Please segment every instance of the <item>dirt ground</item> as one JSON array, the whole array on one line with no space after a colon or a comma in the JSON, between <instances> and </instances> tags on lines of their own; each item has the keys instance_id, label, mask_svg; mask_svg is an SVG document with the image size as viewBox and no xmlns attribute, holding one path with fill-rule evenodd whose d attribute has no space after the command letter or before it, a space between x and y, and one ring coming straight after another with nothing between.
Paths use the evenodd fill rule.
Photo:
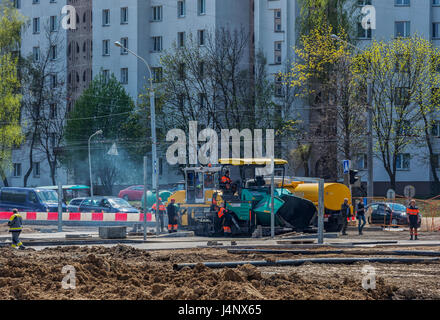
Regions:
<instances>
[{"instance_id":1,"label":"dirt ground","mask_svg":"<svg viewBox=\"0 0 440 320\"><path fill-rule=\"evenodd\" d=\"M7 248L0 248L0 299L149 299L248 299L331 299L440 299L439 264L420 264L414 265L392 264L372 264L376 269L376 290L365 290L362 286L362 264L346 265L315 265L309 264L298 267L270 267L258 268L248 265L232 269L209 269L200 264L193 269L185 268L179 271L173 270L173 264L180 263L212 261L225 261L305 258L299 255L231 254L224 249L199 249L146 251L123 245L119 245L109 248L100 246L90 247L62 247L50 248L39 251L31 249L20 251ZM76 271L76 289L63 289L61 283L65 275L61 271L65 265L72 265ZM431 248L416 248L420 250L440 250L439 246Z\"/></svg>"}]
</instances>

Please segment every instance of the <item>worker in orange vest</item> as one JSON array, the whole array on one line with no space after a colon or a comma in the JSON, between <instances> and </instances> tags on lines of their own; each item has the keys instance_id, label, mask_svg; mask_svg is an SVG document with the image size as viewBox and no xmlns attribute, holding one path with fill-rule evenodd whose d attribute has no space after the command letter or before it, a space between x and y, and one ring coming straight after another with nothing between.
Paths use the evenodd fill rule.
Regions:
<instances>
[{"instance_id":1,"label":"worker in orange vest","mask_svg":"<svg viewBox=\"0 0 440 320\"><path fill-rule=\"evenodd\" d=\"M218 212L218 217L220 220L223 227L223 232L225 236L228 236L232 234L231 226L232 224L232 219L231 215L229 211L226 207L226 202L224 202L223 206Z\"/></svg>"},{"instance_id":2,"label":"worker in orange vest","mask_svg":"<svg viewBox=\"0 0 440 320\"><path fill-rule=\"evenodd\" d=\"M230 172L228 171L226 171L224 176L221 177L220 184L222 188L226 190L230 190L231 188L232 180L230 178Z\"/></svg>"},{"instance_id":3,"label":"worker in orange vest","mask_svg":"<svg viewBox=\"0 0 440 320\"><path fill-rule=\"evenodd\" d=\"M420 220L419 210L416 206L416 202L414 199L410 201L409 205L406 210L407 216L407 221L409 225L410 231L410 240L413 240L413 237L415 237L414 240L418 240L418 231L417 231Z\"/></svg>"},{"instance_id":4,"label":"worker in orange vest","mask_svg":"<svg viewBox=\"0 0 440 320\"><path fill-rule=\"evenodd\" d=\"M160 227L161 233L164 229L164 214L166 211L166 207L163 205L162 200L163 199L159 198L159 211L158 213L156 209L157 207L156 203L153 204L152 209L156 214L156 217L159 218L160 222Z\"/></svg>"},{"instance_id":5,"label":"worker in orange vest","mask_svg":"<svg viewBox=\"0 0 440 320\"><path fill-rule=\"evenodd\" d=\"M175 199L171 199L171 201L169 205L167 206L168 222L168 233L177 232L178 228L178 211L177 206L175 203Z\"/></svg>"}]
</instances>

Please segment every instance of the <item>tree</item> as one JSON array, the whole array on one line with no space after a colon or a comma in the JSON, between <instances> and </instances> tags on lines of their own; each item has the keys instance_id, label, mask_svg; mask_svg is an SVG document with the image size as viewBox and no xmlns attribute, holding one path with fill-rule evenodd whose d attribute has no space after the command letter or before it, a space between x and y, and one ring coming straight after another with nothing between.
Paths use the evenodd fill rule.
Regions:
<instances>
[{"instance_id":1,"label":"tree","mask_svg":"<svg viewBox=\"0 0 440 320\"><path fill-rule=\"evenodd\" d=\"M103 186L105 193L111 194L113 185L120 180L126 183L133 177L142 177L138 168L142 168L139 149L145 148L145 135L139 135L141 123L138 122L134 102L113 74L108 79L102 72L94 78L89 87L82 94L75 104L74 108L69 114L64 134L65 142L63 161L66 165L72 168L78 181L88 181L89 172L88 165L88 138L99 129L103 131L102 137L94 137L91 146L93 171ZM119 155L109 155L108 151L115 142Z\"/></svg>"},{"instance_id":2,"label":"tree","mask_svg":"<svg viewBox=\"0 0 440 320\"><path fill-rule=\"evenodd\" d=\"M348 0L300 0L301 11L298 26L300 31L298 43L295 48L296 60L292 65L291 70L284 75L288 83L299 90L299 94L309 106L309 125L307 134L302 134L296 153L300 150L308 150L305 154L308 158L315 158L314 175L335 181L338 177L337 160L341 154L344 158L351 159L362 148L361 144L363 133L360 129L364 120L364 108L354 107L351 98L350 79L351 49L346 43L335 40L331 34L337 34L340 38L349 43L354 43L357 22L360 16L356 1Z\"/></svg>"},{"instance_id":3,"label":"tree","mask_svg":"<svg viewBox=\"0 0 440 320\"><path fill-rule=\"evenodd\" d=\"M20 85L18 71L18 60L19 58L17 54L20 42L21 29L24 24L24 18L11 5L3 2L0 6L0 176L5 186L8 186L8 181L5 173L11 168L11 160L12 148L20 144L23 138L20 123L20 106L21 96L19 92Z\"/></svg>"},{"instance_id":4,"label":"tree","mask_svg":"<svg viewBox=\"0 0 440 320\"><path fill-rule=\"evenodd\" d=\"M35 155L41 152L45 157L49 166L52 183L55 185L56 181L55 177L57 168L60 164L58 151L62 143L65 121L67 115L65 81L65 64L56 59L57 55L64 51L64 33L51 30L50 26L47 22L43 27L45 38L40 45L38 56L31 54L22 61L22 86L24 94L22 104L22 116L24 120L24 131L29 148L28 160L29 166L23 177L23 184L27 187L28 180L34 167Z\"/></svg>"},{"instance_id":5,"label":"tree","mask_svg":"<svg viewBox=\"0 0 440 320\"><path fill-rule=\"evenodd\" d=\"M219 132L223 129L274 129L277 134L291 118L292 102L295 96L289 86L277 100L274 95L275 89L274 81L271 81L267 72L267 60L261 52L256 53L253 71L249 66L248 54L249 42L249 36L244 29L234 30L220 28L211 32L205 31L205 44L201 47L199 41L191 33L187 37L184 49L174 44L172 49L165 52L161 57L161 63L163 67L161 80L157 85L157 96L159 96L160 106L158 116L159 127L165 130L177 128L187 131L189 121L197 121L201 129L209 127ZM166 116L173 113L173 117ZM277 135L277 142L281 136ZM278 153L282 150L279 146Z\"/></svg>"},{"instance_id":6,"label":"tree","mask_svg":"<svg viewBox=\"0 0 440 320\"><path fill-rule=\"evenodd\" d=\"M395 190L396 184L397 161L402 161L400 157L407 147L417 142L424 132L429 134L425 121L421 121L432 109L432 102L430 102L433 84L439 84L438 75L432 71L432 59L434 52L430 42L416 35L409 38L398 38L388 42L380 42L374 41L370 47L356 58L353 68L354 82L359 91L366 88L369 80L372 89L373 111L373 126L376 143L376 148L386 171L389 176L391 187Z\"/></svg>"},{"instance_id":7,"label":"tree","mask_svg":"<svg viewBox=\"0 0 440 320\"><path fill-rule=\"evenodd\" d=\"M302 136L299 150L303 149L302 145L312 149L319 154L315 167L315 175L322 176L333 180L337 178L336 160L338 155L342 155L346 159L351 159L357 154L361 152L364 146L365 110L364 105L355 103L353 88L351 84L351 67L353 54L346 42L342 41L336 41L332 36L334 28L330 27L311 30L309 34L301 36L301 43L295 50L298 60L292 64L290 72L283 74L287 81L292 87L299 88L299 95L306 99L309 103L313 118L311 115L309 134ZM346 34L342 32L339 37L348 41ZM310 152L305 153L310 156Z\"/></svg>"},{"instance_id":8,"label":"tree","mask_svg":"<svg viewBox=\"0 0 440 320\"><path fill-rule=\"evenodd\" d=\"M425 75L425 85L416 88L415 97L415 102L419 109L422 126L422 137L421 142L428 150L428 160L431 172L434 182L432 193L436 196L440 191L440 183L437 171L439 160L437 155L434 151L432 133L436 123L433 116L440 111L440 76L438 71L440 70L440 53L439 49L434 47L431 43L425 45L427 56L430 57L430 72Z\"/></svg>"}]
</instances>

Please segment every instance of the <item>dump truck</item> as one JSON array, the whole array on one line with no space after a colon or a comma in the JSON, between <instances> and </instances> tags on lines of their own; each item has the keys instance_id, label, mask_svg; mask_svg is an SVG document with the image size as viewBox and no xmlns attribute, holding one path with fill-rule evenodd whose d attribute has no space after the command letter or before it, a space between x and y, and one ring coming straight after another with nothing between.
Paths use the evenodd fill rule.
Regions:
<instances>
[{"instance_id":1,"label":"dump truck","mask_svg":"<svg viewBox=\"0 0 440 320\"><path fill-rule=\"evenodd\" d=\"M171 195L169 199L174 198L176 203L179 207L181 218L181 224L183 228L194 231L197 235L210 236L221 234L215 204L221 207L226 202L226 207L232 214L233 225L232 230L233 234L251 235L258 225L265 227L271 226L271 191L269 185L260 183L265 179L258 179L258 171L270 165L271 159L259 158L240 159L236 158L219 159L220 167L188 167L184 169L185 181L185 190L180 190ZM308 228L317 211L312 201L296 196L286 188L280 187L274 189L274 202L275 226L282 228L286 227L298 231L302 231ZM231 175L234 191L221 188L220 178L227 171L231 171ZM274 159L275 168L281 169L284 174L287 161L280 159Z\"/></svg>"}]
</instances>

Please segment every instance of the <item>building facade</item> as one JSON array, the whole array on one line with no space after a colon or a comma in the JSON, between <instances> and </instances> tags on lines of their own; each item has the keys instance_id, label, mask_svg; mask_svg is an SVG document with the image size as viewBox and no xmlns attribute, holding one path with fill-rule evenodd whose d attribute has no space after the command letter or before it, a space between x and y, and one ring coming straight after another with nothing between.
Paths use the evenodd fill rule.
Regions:
<instances>
[{"instance_id":1,"label":"building facade","mask_svg":"<svg viewBox=\"0 0 440 320\"><path fill-rule=\"evenodd\" d=\"M115 75L135 101L148 88L150 75L147 68L141 60L114 45L115 40L138 54L152 66L153 79L161 74L160 55L174 44L184 43L189 34L200 36L219 27L235 29L244 28L249 34L249 64L251 68L255 63L256 56L261 53L266 57L268 64L268 74L275 83L274 99L283 99L281 80L277 76L278 72L286 71L295 57L293 48L297 42L297 21L300 9L296 0L99 0L34 0L30 1L14 0L23 15L30 18L29 28L23 34L22 55L37 54L35 48L44 44L43 22L47 21L50 27L52 16L60 16L63 5L73 5L76 10L77 30L59 31L65 35L65 49L59 50L57 59L65 65L65 75L59 74L66 80L66 108L71 109L75 101L94 76L101 72ZM397 36L407 36L417 34L431 40L436 46L440 46L440 0L354 0L359 6L374 5L377 28L371 31L359 29L359 47L369 45L373 39L390 40ZM402 194L404 185L412 184L420 194L428 194L431 189L432 176L429 165L426 147L414 146L398 156L397 193ZM9 178L11 185L21 185L29 156L27 145L13 152L14 167ZM389 179L379 158L374 158L374 177L376 194L386 194ZM161 183L167 184L181 179L162 157L159 162ZM29 185L48 185L43 156L36 175L29 178ZM295 101L295 111L305 123L311 123L311 115L306 104ZM367 181L366 155L361 155L353 161L353 169L359 169L363 181ZM440 156L440 115L433 130L434 150ZM319 157L311 156L310 168L315 168ZM289 150L294 145L283 140L285 150ZM40 27L40 33L33 29ZM312 175L319 171L312 170ZM296 174L301 175L300 169Z\"/></svg>"}]
</instances>

